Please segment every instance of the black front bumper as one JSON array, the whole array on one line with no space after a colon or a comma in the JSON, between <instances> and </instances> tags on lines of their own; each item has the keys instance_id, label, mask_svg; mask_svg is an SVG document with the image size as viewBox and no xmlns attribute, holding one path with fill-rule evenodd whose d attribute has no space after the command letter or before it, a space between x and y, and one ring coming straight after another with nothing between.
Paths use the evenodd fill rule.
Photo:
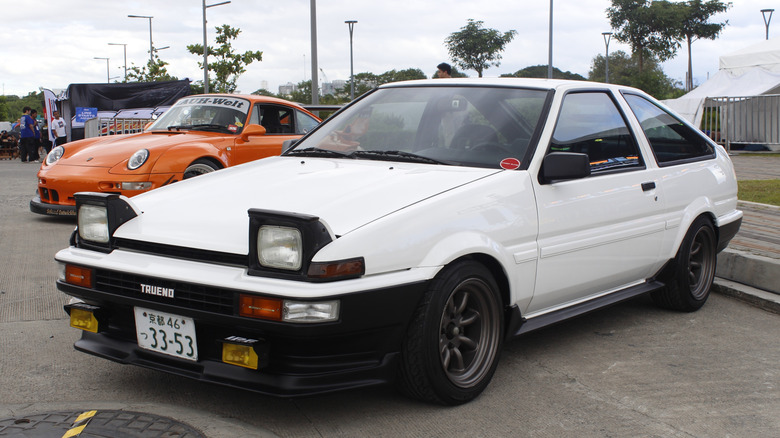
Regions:
<instances>
[{"instance_id":1,"label":"black front bumper","mask_svg":"<svg viewBox=\"0 0 780 438\"><path fill-rule=\"evenodd\" d=\"M428 284L424 282L333 297L341 301L339 322L316 324L296 324L273 322L210 312L206 310L161 303L144 297L129 296L125 293L82 288L57 281L58 289L98 307L99 333L84 332L74 346L77 350L125 364L133 364L199 380L284 397L307 395L387 383L393 381L399 352L410 320ZM192 318L196 326L199 360L194 362L157 353L138 347L132 306L141 306ZM267 358L258 371L224 363L221 359L222 340L231 336L260 340L267 352Z\"/></svg>"},{"instance_id":2,"label":"black front bumper","mask_svg":"<svg viewBox=\"0 0 780 438\"><path fill-rule=\"evenodd\" d=\"M58 216L76 216L76 209L75 205L61 205L42 202L40 196L36 195L30 202L29 207L32 212L45 215Z\"/></svg>"}]
</instances>

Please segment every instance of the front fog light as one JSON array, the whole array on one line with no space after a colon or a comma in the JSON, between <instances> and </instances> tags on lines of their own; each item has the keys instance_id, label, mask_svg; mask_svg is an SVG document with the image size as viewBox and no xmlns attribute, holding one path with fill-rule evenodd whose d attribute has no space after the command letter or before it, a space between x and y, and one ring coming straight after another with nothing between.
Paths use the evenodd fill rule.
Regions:
<instances>
[{"instance_id":1,"label":"front fog light","mask_svg":"<svg viewBox=\"0 0 780 438\"><path fill-rule=\"evenodd\" d=\"M222 351L222 362L235 365L251 369L258 369L258 364L259 360L258 356L251 345L244 345L228 343L224 343Z\"/></svg>"},{"instance_id":2,"label":"front fog light","mask_svg":"<svg viewBox=\"0 0 780 438\"><path fill-rule=\"evenodd\" d=\"M319 302L300 302L285 300L283 311L283 320L289 322L312 323L334 321L338 320L339 316L339 300Z\"/></svg>"},{"instance_id":3,"label":"front fog light","mask_svg":"<svg viewBox=\"0 0 780 438\"><path fill-rule=\"evenodd\" d=\"M78 213L78 228L80 237L85 240L100 243L107 243L109 240L109 233L107 211L106 206L101 206L86 204L80 206Z\"/></svg>"},{"instance_id":4,"label":"front fog light","mask_svg":"<svg viewBox=\"0 0 780 438\"><path fill-rule=\"evenodd\" d=\"M300 230L294 228L275 226L261 226L257 235L258 261L263 267L296 271L300 269L302 265L302 239Z\"/></svg>"}]
</instances>

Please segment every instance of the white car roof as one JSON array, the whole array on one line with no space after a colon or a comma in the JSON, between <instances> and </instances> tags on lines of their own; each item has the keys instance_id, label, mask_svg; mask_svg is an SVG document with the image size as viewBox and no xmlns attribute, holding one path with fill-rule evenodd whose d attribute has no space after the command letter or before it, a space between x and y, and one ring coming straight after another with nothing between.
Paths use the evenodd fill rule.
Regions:
<instances>
[{"instance_id":1,"label":"white car roof","mask_svg":"<svg viewBox=\"0 0 780 438\"><path fill-rule=\"evenodd\" d=\"M533 88L551 90L553 89L562 91L572 89L602 89L609 88L613 89L630 90L646 94L639 90L629 87L611 84L587 81L535 78L518 78L503 77L499 78L460 78L432 79L405 81L385 84L378 88L386 88L404 86L418 86L422 85L431 86L456 86L461 85L472 86L476 85L489 86L506 86L524 88Z\"/></svg>"}]
</instances>

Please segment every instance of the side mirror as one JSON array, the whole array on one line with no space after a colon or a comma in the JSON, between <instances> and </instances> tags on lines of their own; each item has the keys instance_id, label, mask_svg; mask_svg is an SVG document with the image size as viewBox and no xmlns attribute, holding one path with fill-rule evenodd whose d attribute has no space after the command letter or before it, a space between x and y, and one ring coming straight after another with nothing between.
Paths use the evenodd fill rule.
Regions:
<instances>
[{"instance_id":1,"label":"side mirror","mask_svg":"<svg viewBox=\"0 0 780 438\"><path fill-rule=\"evenodd\" d=\"M580 179L590 176L590 164L588 155L580 153L560 152L553 152L544 157L541 172L542 183L548 183L565 180Z\"/></svg>"},{"instance_id":2,"label":"side mirror","mask_svg":"<svg viewBox=\"0 0 780 438\"><path fill-rule=\"evenodd\" d=\"M244 129L241 134L241 139L244 141L249 141L249 136L261 136L266 134L266 130L263 126L256 124L248 124Z\"/></svg>"}]
</instances>

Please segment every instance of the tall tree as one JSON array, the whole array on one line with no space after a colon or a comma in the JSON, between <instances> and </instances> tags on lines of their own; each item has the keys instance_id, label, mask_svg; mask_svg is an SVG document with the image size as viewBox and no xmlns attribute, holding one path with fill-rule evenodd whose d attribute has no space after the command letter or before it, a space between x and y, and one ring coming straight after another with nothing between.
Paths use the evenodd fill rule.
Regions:
<instances>
[{"instance_id":1,"label":"tall tree","mask_svg":"<svg viewBox=\"0 0 780 438\"><path fill-rule=\"evenodd\" d=\"M235 91L237 78L247 70L244 68L255 61L262 61L262 51L247 51L243 53L235 53L232 43L242 31L225 24L216 28L217 35L215 41L220 45L216 47L207 46L207 56L216 58L208 63L209 70L214 72L215 76L213 81L209 75L209 83L214 92L223 93L231 93ZM203 44L192 44L187 46L187 50L193 54L203 56ZM200 69L204 68L203 63L199 62Z\"/></svg>"},{"instance_id":2,"label":"tall tree","mask_svg":"<svg viewBox=\"0 0 780 438\"><path fill-rule=\"evenodd\" d=\"M657 58L653 56L644 57L644 70L640 72L638 55L631 56L623 51L617 50L609 54L610 83L638 88L659 99L671 99L683 95L682 83L669 78L663 71ZM605 75L606 59L603 55L598 55L592 59L591 68L588 75L588 80L595 81L603 80Z\"/></svg>"},{"instance_id":3,"label":"tall tree","mask_svg":"<svg viewBox=\"0 0 780 438\"><path fill-rule=\"evenodd\" d=\"M679 3L679 22L674 31L675 37L684 40L687 45L688 57L688 68L686 80L686 91L693 90L692 62L692 51L691 47L693 42L699 39L708 39L713 40L718 37L725 26L728 25L728 21L716 23L709 22L709 19L715 14L727 11L732 5L732 3L724 3L718 0L691 0L685 2Z\"/></svg>"},{"instance_id":4,"label":"tall tree","mask_svg":"<svg viewBox=\"0 0 780 438\"><path fill-rule=\"evenodd\" d=\"M606 9L611 26L615 31L614 36L616 40L631 45L632 53L637 57L639 70L644 72L644 59L649 56L655 56L661 61L665 61L673 57L679 44L671 33L664 31L670 27L670 18L673 14L673 8L668 1L639 0L611 0L612 6Z\"/></svg>"},{"instance_id":5,"label":"tall tree","mask_svg":"<svg viewBox=\"0 0 780 438\"><path fill-rule=\"evenodd\" d=\"M11 119L10 113L6 100L6 96L0 96L0 121L7 121Z\"/></svg>"},{"instance_id":6,"label":"tall tree","mask_svg":"<svg viewBox=\"0 0 780 438\"><path fill-rule=\"evenodd\" d=\"M455 64L465 70L475 70L479 77L483 77L483 71L491 66L500 66L501 54L508 43L512 40L517 33L514 29L503 33L495 29L487 29L483 27L483 21L476 21L468 18L467 24L458 31L451 34L445 40L448 51Z\"/></svg>"}]
</instances>

